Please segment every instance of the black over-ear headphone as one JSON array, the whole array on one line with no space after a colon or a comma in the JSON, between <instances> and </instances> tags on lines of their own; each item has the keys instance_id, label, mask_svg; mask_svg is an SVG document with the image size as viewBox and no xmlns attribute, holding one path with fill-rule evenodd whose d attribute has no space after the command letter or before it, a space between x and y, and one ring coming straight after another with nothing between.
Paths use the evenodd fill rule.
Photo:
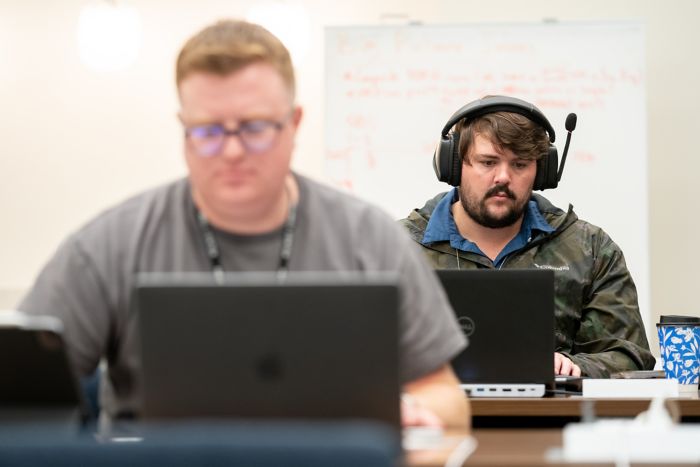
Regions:
<instances>
[{"instance_id":1,"label":"black over-ear headphone","mask_svg":"<svg viewBox=\"0 0 700 467\"><path fill-rule=\"evenodd\" d=\"M569 114L566 121L566 128L568 132L566 145L563 154L561 167L558 166L558 156L557 149L553 144L555 140L555 132L552 126L544 115L536 106L520 99L506 96L489 96L470 103L464 106L452 115L442 130L441 137L434 154L433 166L438 179L453 186L458 186L461 182L462 158L459 153L459 132L450 131L458 121L465 119L474 119L489 113L502 112L510 112L522 115L544 128L548 135L550 143L547 153L537 161L537 169L533 190L542 190L557 187L562 174L571 135L576 125L576 114Z\"/></svg>"}]
</instances>

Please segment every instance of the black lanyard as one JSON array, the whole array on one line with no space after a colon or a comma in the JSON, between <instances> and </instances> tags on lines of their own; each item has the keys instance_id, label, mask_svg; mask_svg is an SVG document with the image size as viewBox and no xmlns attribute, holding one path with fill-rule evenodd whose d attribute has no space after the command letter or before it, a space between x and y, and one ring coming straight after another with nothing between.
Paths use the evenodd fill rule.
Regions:
<instances>
[{"instance_id":1,"label":"black lanyard","mask_svg":"<svg viewBox=\"0 0 700 467\"><path fill-rule=\"evenodd\" d=\"M205 216L195 207L198 223L203 240L204 249L210 261L212 271L218 283L223 282L224 270L221 260L221 252L217 241L210 225ZM297 204L290 201L289 212L282 231L282 240L277 271L278 279L284 279L287 274L292 250L297 211Z\"/></svg>"}]
</instances>

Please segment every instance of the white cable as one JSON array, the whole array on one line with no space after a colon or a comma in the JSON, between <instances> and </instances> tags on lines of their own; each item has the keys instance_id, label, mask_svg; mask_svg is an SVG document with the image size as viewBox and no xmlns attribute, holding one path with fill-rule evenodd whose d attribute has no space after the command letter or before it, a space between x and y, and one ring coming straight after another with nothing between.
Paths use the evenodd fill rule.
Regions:
<instances>
[{"instance_id":1,"label":"white cable","mask_svg":"<svg viewBox=\"0 0 700 467\"><path fill-rule=\"evenodd\" d=\"M478 445L476 439L471 436L466 436L450 453L444 467L462 467L468 458L474 451Z\"/></svg>"}]
</instances>

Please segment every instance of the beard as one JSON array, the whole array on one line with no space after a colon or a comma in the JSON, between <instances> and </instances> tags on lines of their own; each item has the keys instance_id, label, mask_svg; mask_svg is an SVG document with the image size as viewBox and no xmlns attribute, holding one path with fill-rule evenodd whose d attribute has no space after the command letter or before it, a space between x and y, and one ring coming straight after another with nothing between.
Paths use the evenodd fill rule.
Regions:
<instances>
[{"instance_id":1,"label":"beard","mask_svg":"<svg viewBox=\"0 0 700 467\"><path fill-rule=\"evenodd\" d=\"M467 215L477 223L485 227L496 229L510 226L516 223L523 215L529 197L525 197L522 201L518 201L516 195L505 185L497 185L488 190L482 199L476 199L476 196L470 195L463 186L459 186L460 203ZM486 205L486 200L498 194L504 194L510 199L516 201L508 211L501 215L497 216L490 213Z\"/></svg>"}]
</instances>

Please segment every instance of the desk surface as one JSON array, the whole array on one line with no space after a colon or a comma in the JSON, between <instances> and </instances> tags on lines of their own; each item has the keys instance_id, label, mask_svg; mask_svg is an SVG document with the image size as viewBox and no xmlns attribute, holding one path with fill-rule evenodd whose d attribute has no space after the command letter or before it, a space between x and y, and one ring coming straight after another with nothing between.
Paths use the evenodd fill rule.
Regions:
<instances>
[{"instance_id":1,"label":"desk surface","mask_svg":"<svg viewBox=\"0 0 700 467\"><path fill-rule=\"evenodd\" d=\"M613 463L566 463L558 458L557 450L562 448L562 429L525 430L503 429L477 429L472 433L478 444L475 451L466 461L465 466L500 467L532 467L536 466L559 467L604 467L613 466ZM456 433L447 434L442 448L428 451L412 451L407 454L407 465L411 467L421 467L444 466L452 449L464 438L464 434ZM688 464L664 464L668 466Z\"/></svg>"},{"instance_id":2,"label":"desk surface","mask_svg":"<svg viewBox=\"0 0 700 467\"><path fill-rule=\"evenodd\" d=\"M580 396L559 396L536 398L470 398L474 427L538 426L543 427L561 427L568 422L577 421L581 418L583 404L592 404L593 413L598 417L634 417L649 407L650 399L635 398L599 399L584 398ZM691 421L696 422L700 421L700 400L697 394L688 397L670 399L670 404L675 407L681 420L685 422Z\"/></svg>"}]
</instances>

